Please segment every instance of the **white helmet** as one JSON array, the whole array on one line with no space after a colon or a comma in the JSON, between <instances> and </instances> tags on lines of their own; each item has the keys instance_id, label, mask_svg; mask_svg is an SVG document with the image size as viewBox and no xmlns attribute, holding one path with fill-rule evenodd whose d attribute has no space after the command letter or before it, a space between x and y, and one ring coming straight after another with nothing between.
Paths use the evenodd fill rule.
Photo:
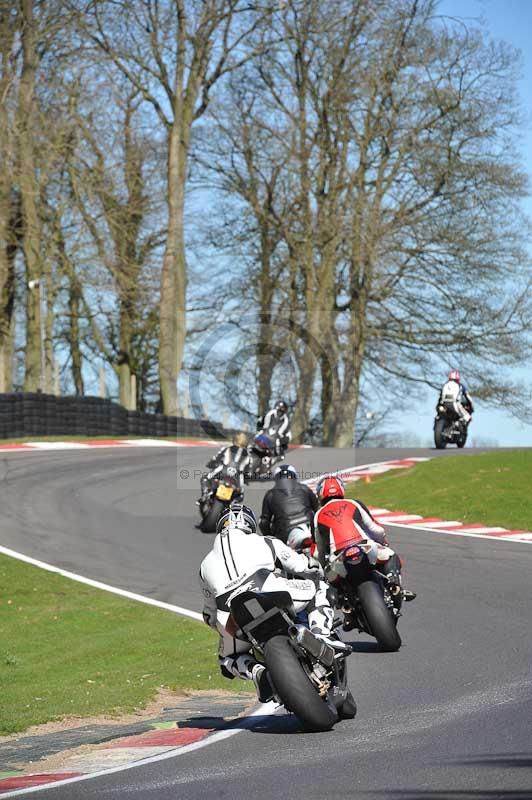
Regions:
<instances>
[{"instance_id":1,"label":"white helmet","mask_svg":"<svg viewBox=\"0 0 532 800\"><path fill-rule=\"evenodd\" d=\"M239 504L231 504L222 514L218 520L216 528L216 533L222 533L226 530L233 529L237 529L247 533L256 533L257 529L257 524L255 516L252 510L247 506Z\"/></svg>"}]
</instances>

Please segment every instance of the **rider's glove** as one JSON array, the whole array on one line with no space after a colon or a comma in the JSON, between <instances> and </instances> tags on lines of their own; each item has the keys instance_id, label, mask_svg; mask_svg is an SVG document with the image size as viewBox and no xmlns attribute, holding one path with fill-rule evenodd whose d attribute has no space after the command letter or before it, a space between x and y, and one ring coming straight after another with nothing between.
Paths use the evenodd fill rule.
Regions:
<instances>
[{"instance_id":1,"label":"rider's glove","mask_svg":"<svg viewBox=\"0 0 532 800\"><path fill-rule=\"evenodd\" d=\"M309 564L309 569L316 577L323 578L324 574L322 567L318 560L311 556L307 556Z\"/></svg>"}]
</instances>

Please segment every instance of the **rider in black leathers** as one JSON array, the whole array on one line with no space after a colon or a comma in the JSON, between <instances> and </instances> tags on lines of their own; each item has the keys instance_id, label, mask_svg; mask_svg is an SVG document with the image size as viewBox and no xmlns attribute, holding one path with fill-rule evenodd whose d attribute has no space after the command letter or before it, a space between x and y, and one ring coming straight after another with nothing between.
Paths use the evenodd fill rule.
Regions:
<instances>
[{"instance_id":1,"label":"rider in black leathers","mask_svg":"<svg viewBox=\"0 0 532 800\"><path fill-rule=\"evenodd\" d=\"M247 434L239 432L234 435L232 445L223 447L208 461L206 466L210 468L210 472L202 476L200 481L201 487L201 499L196 502L200 505L212 489L213 481L222 470L224 466L231 465L235 466L238 470L240 475L240 484L242 490L249 477L250 458L247 450L248 438Z\"/></svg>"},{"instance_id":2,"label":"rider in black leathers","mask_svg":"<svg viewBox=\"0 0 532 800\"><path fill-rule=\"evenodd\" d=\"M275 482L274 487L268 491L264 497L259 525L263 536L274 536L286 543L291 530L302 524L308 524L312 532L314 515L319 506L318 499L311 489L297 480L297 472L292 465L282 465L275 468L273 475Z\"/></svg>"}]
</instances>

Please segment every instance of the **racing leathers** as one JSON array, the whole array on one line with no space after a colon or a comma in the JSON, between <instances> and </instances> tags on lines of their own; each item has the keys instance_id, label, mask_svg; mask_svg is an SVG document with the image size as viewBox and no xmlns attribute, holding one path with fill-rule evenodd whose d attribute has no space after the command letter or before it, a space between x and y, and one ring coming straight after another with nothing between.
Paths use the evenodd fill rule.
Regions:
<instances>
[{"instance_id":1,"label":"racing leathers","mask_svg":"<svg viewBox=\"0 0 532 800\"><path fill-rule=\"evenodd\" d=\"M292 598L296 612L307 609L310 630L317 635L327 637L332 630L333 612L327 598L327 584L322 580L323 572L318 563L304 555L294 551L277 539L244 532L236 528L228 527L216 536L212 549L202 562L199 575L204 597L203 619L207 624L217 630L220 636L219 649L219 661L222 673L227 678L254 679L254 671L258 663L251 653L250 642L237 639L226 628L229 619L230 601L240 587L265 591L288 591ZM297 579L289 579L281 573L291 574Z\"/></svg>"},{"instance_id":2,"label":"racing leathers","mask_svg":"<svg viewBox=\"0 0 532 800\"><path fill-rule=\"evenodd\" d=\"M361 501L342 498L329 500L315 515L315 536L318 560L324 566L330 553L338 552L348 546L359 538L360 534L372 539L385 548L387 544L384 528L378 524L367 507Z\"/></svg>"},{"instance_id":3,"label":"racing leathers","mask_svg":"<svg viewBox=\"0 0 532 800\"><path fill-rule=\"evenodd\" d=\"M307 524L312 532L314 514L318 508L318 500L313 491L307 486L290 477L282 477L277 480L274 486L265 494L259 523L260 529L265 536L272 535L287 543L290 532L298 526Z\"/></svg>"},{"instance_id":4,"label":"racing leathers","mask_svg":"<svg viewBox=\"0 0 532 800\"><path fill-rule=\"evenodd\" d=\"M360 535L375 540L380 546L379 571L386 575L393 589L392 594L401 594L404 600L413 600L416 594L401 587L401 561L394 551L389 547L383 527L378 524L365 504L358 500L339 498L328 500L315 515L315 535L318 561L325 567L329 555L341 551L359 539ZM343 629L350 630L349 623L347 619Z\"/></svg>"},{"instance_id":5,"label":"racing leathers","mask_svg":"<svg viewBox=\"0 0 532 800\"><path fill-rule=\"evenodd\" d=\"M241 491L243 491L245 481L249 473L250 459L247 448L239 447L235 445L229 445L221 448L216 455L208 461L206 467L210 468L210 472L202 476L200 481L201 487L201 499L205 498L212 489L214 481L224 468L233 465L238 471Z\"/></svg>"},{"instance_id":6,"label":"racing leathers","mask_svg":"<svg viewBox=\"0 0 532 800\"><path fill-rule=\"evenodd\" d=\"M450 411L452 415L456 419L460 419L468 424L471 420L471 416L474 410L472 400L464 384L455 380L448 380L442 387L436 408L438 414L442 406L446 411Z\"/></svg>"},{"instance_id":7,"label":"racing leathers","mask_svg":"<svg viewBox=\"0 0 532 800\"><path fill-rule=\"evenodd\" d=\"M275 432L275 451L276 455L282 455L286 450L291 439L290 422L286 413L278 411L276 408L272 408L263 417L258 419L257 424L257 428L264 431L267 435L271 431Z\"/></svg>"}]
</instances>

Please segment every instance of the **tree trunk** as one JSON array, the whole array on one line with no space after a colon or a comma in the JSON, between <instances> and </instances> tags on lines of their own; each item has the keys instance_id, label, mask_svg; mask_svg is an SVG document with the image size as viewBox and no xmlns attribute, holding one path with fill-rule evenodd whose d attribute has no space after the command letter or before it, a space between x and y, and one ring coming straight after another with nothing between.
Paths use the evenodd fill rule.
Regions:
<instances>
[{"instance_id":1,"label":"tree trunk","mask_svg":"<svg viewBox=\"0 0 532 800\"><path fill-rule=\"evenodd\" d=\"M127 290L123 290L120 294L120 348L118 356L119 400L120 404L128 410L135 410L136 406L136 398L132 397L131 386L132 382L131 357L131 345L133 316L134 310L126 295Z\"/></svg>"},{"instance_id":2,"label":"tree trunk","mask_svg":"<svg viewBox=\"0 0 532 800\"><path fill-rule=\"evenodd\" d=\"M12 334L15 293L15 258L17 247L17 230L20 223L18 209L10 209L10 202L8 184L0 176L0 392L12 392L12 376L13 338Z\"/></svg>"},{"instance_id":3,"label":"tree trunk","mask_svg":"<svg viewBox=\"0 0 532 800\"><path fill-rule=\"evenodd\" d=\"M14 304L15 273L14 264L17 245L17 232L20 216L12 201L13 183L12 167L13 161L10 138L10 123L5 100L13 81L11 56L15 33L15 26L9 23L8 14L0 15L0 173L0 392L10 392L12 388L12 324Z\"/></svg>"},{"instance_id":4,"label":"tree trunk","mask_svg":"<svg viewBox=\"0 0 532 800\"><path fill-rule=\"evenodd\" d=\"M269 407L271 399L271 384L276 361L275 355L273 351L274 346L273 337L274 328L272 316L272 304L274 288L270 273L271 267L271 254L270 237L265 229L261 233L261 269L259 279L260 286L259 305L260 322L259 327L259 339L257 346L257 416L264 414ZM262 223L267 226L267 221Z\"/></svg>"},{"instance_id":5,"label":"tree trunk","mask_svg":"<svg viewBox=\"0 0 532 800\"><path fill-rule=\"evenodd\" d=\"M26 271L26 333L24 391L35 391L41 387L44 379L41 366L41 307L39 285L35 283L30 289L29 283L41 280L41 227L37 205L39 194L36 176L33 134L34 113L34 94L36 74L38 62L32 0L21 0L23 22L21 34L23 55L23 63L20 83L18 116L18 171L22 212L22 246L24 254Z\"/></svg>"},{"instance_id":6,"label":"tree trunk","mask_svg":"<svg viewBox=\"0 0 532 800\"><path fill-rule=\"evenodd\" d=\"M79 324L81 297L81 289L78 281L73 272L70 276L69 289L69 348L70 348L72 376L74 384L76 396L83 396L84 392L84 386L82 374L82 356L80 346L80 329Z\"/></svg>"},{"instance_id":7,"label":"tree trunk","mask_svg":"<svg viewBox=\"0 0 532 800\"><path fill-rule=\"evenodd\" d=\"M184 193L188 144L188 133L184 134L177 122L173 123L169 138L168 169L168 233L163 261L161 280L160 314L159 373L163 414L176 416L178 411L177 380L181 365L186 337L186 265L184 243Z\"/></svg>"}]
</instances>

